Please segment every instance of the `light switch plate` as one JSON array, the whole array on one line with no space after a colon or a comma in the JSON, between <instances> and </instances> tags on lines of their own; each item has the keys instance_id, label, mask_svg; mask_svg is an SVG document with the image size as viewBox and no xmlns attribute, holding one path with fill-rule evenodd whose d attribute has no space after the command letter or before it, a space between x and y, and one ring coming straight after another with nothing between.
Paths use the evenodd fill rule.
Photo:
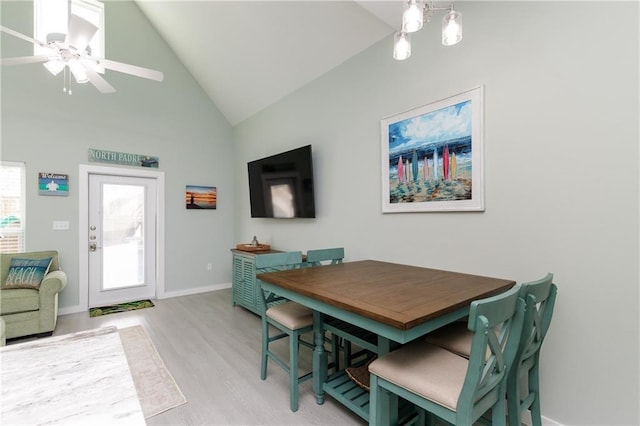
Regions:
<instances>
[{"instance_id":1,"label":"light switch plate","mask_svg":"<svg viewBox=\"0 0 640 426\"><path fill-rule=\"evenodd\" d=\"M53 221L53 230L68 230L69 228L69 221Z\"/></svg>"}]
</instances>

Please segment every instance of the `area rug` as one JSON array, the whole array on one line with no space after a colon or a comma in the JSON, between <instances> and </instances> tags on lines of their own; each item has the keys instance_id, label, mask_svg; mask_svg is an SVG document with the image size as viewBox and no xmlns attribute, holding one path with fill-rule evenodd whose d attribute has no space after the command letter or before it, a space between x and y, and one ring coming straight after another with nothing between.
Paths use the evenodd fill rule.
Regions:
<instances>
[{"instance_id":1,"label":"area rug","mask_svg":"<svg viewBox=\"0 0 640 426\"><path fill-rule=\"evenodd\" d=\"M140 309L147 308L155 306L151 300L143 300L135 301L113 305L98 307L90 308L89 313L90 317L95 317L115 313L123 312Z\"/></svg>"},{"instance_id":2,"label":"area rug","mask_svg":"<svg viewBox=\"0 0 640 426\"><path fill-rule=\"evenodd\" d=\"M146 419L178 406L186 403L186 399L162 360L155 347L141 325L119 329L119 333L144 416Z\"/></svg>"}]
</instances>

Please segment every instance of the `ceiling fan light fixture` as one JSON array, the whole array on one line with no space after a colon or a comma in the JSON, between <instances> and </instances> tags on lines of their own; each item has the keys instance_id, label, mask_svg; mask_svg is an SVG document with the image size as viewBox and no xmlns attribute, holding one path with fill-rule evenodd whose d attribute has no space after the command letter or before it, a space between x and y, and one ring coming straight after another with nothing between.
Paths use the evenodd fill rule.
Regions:
<instances>
[{"instance_id":1,"label":"ceiling fan light fixture","mask_svg":"<svg viewBox=\"0 0 640 426\"><path fill-rule=\"evenodd\" d=\"M45 53L29 56L6 58L0 58L0 65L18 65L34 63L42 63L54 76L64 71L65 86L63 91L71 94L71 90L66 90L72 73L77 83L85 83L90 82L100 93L112 93L116 91L99 73L103 73L107 69L134 76L157 81L163 81L165 75L160 71L92 56L92 50L87 43L95 34L98 28L92 23L81 17L71 14L66 35L58 32L49 31L46 35L47 43L38 40L29 36L0 25L0 31L31 43L44 49ZM66 67L69 67L70 73L66 73ZM46 0L48 5L50 0ZM64 41L61 40L64 35Z\"/></svg>"},{"instance_id":2,"label":"ceiling fan light fixture","mask_svg":"<svg viewBox=\"0 0 640 426\"><path fill-rule=\"evenodd\" d=\"M48 71L53 75L56 76L64 69L65 65L65 64L62 60L58 59L53 59L46 62L43 64Z\"/></svg>"},{"instance_id":3,"label":"ceiling fan light fixture","mask_svg":"<svg viewBox=\"0 0 640 426\"><path fill-rule=\"evenodd\" d=\"M63 43L65 39L66 35L63 33L57 33L53 32L55 33L48 33L46 37L46 40L47 44L52 44L56 42Z\"/></svg>"},{"instance_id":4,"label":"ceiling fan light fixture","mask_svg":"<svg viewBox=\"0 0 640 426\"><path fill-rule=\"evenodd\" d=\"M81 84L89 82L86 72L84 67L79 60L75 59L70 59L68 62L69 67L77 83Z\"/></svg>"}]
</instances>

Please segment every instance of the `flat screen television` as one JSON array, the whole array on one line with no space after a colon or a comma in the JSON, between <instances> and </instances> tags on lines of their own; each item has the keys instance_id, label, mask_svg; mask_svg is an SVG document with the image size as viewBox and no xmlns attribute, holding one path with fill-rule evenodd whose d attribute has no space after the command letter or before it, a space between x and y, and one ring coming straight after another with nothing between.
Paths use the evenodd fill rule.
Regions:
<instances>
[{"instance_id":1,"label":"flat screen television","mask_svg":"<svg viewBox=\"0 0 640 426\"><path fill-rule=\"evenodd\" d=\"M253 161L248 163L248 171L251 213L251 217L258 218L315 218L314 183L311 144L302 147Z\"/></svg>"}]
</instances>

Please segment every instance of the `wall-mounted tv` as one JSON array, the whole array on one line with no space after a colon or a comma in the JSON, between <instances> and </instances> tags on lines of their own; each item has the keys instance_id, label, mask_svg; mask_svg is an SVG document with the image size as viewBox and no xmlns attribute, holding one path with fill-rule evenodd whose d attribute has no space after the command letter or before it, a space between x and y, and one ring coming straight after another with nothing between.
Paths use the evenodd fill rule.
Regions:
<instances>
[{"instance_id":1,"label":"wall-mounted tv","mask_svg":"<svg viewBox=\"0 0 640 426\"><path fill-rule=\"evenodd\" d=\"M315 218L315 210L312 153L311 144L302 147L253 161L248 163L248 171L251 213L251 217L258 218Z\"/></svg>"}]
</instances>

